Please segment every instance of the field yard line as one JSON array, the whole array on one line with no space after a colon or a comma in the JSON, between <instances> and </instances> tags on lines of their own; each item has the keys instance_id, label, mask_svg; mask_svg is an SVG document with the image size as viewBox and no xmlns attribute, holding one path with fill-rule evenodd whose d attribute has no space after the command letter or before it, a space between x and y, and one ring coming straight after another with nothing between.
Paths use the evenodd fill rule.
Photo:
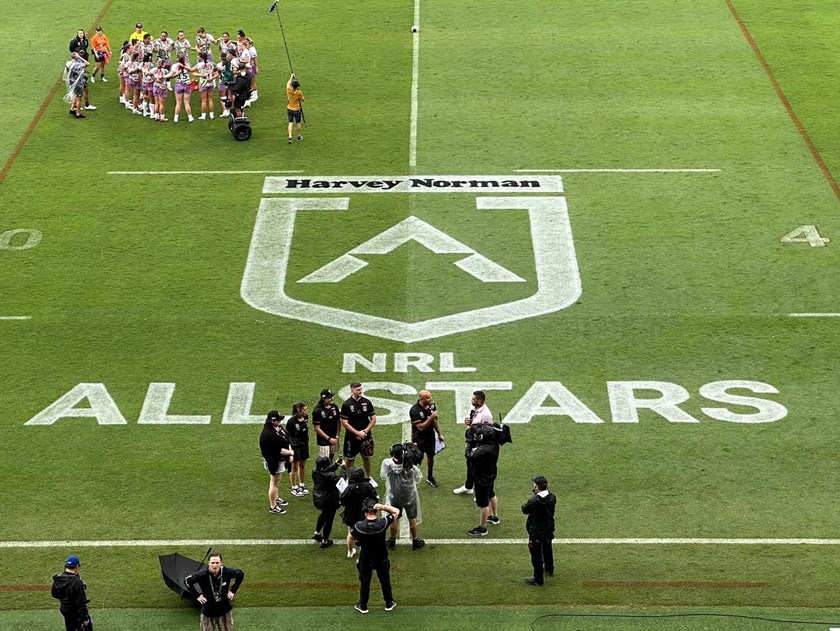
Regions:
<instances>
[{"instance_id":1,"label":"field yard line","mask_svg":"<svg viewBox=\"0 0 840 631\"><path fill-rule=\"evenodd\" d=\"M0 541L0 549L33 548L140 547L231 546L248 546L313 545L313 540L308 539L210 539L108 540L23 541ZM735 538L731 539L717 538L554 538L553 543L557 545L761 545L768 546L791 545L808 545L831 546L840 545L840 539L796 538ZM464 538L462 539L426 539L427 544L446 545L525 545L529 541L524 538Z\"/></svg>"},{"instance_id":2,"label":"field yard line","mask_svg":"<svg viewBox=\"0 0 840 631\"><path fill-rule=\"evenodd\" d=\"M719 173L722 169L700 168L593 168L589 169L581 168L572 168L568 169L515 169L514 172L527 173Z\"/></svg>"},{"instance_id":3,"label":"field yard line","mask_svg":"<svg viewBox=\"0 0 840 631\"><path fill-rule=\"evenodd\" d=\"M298 174L304 172L301 170L232 170L228 171L220 170L186 170L182 171L110 171L106 173L109 175L176 175L195 174L199 175L208 174L236 175L237 174L264 174L283 173Z\"/></svg>"},{"instance_id":4,"label":"field yard line","mask_svg":"<svg viewBox=\"0 0 840 631\"><path fill-rule=\"evenodd\" d=\"M791 317L840 317L840 313L789 313L788 316Z\"/></svg>"},{"instance_id":5,"label":"field yard line","mask_svg":"<svg viewBox=\"0 0 840 631\"><path fill-rule=\"evenodd\" d=\"M414 6L414 10L413 35L412 68L411 101L410 129L409 150L409 166L412 168L416 167L417 161L417 134L418 100L419 62L419 38L420 16L420 0L415 0Z\"/></svg>"},{"instance_id":6,"label":"field yard line","mask_svg":"<svg viewBox=\"0 0 840 631\"><path fill-rule=\"evenodd\" d=\"M840 186L824 161L819 151L813 142L801 121L798 117L775 76L766 59L745 23L735 8L731 0L726 0L726 4L739 27L744 38L747 42L768 78L772 87L792 122L802 138L820 170L836 197L840 200Z\"/></svg>"},{"instance_id":7,"label":"field yard line","mask_svg":"<svg viewBox=\"0 0 840 631\"><path fill-rule=\"evenodd\" d=\"M31 316L0 316L0 320L27 320L31 319Z\"/></svg>"}]
</instances>

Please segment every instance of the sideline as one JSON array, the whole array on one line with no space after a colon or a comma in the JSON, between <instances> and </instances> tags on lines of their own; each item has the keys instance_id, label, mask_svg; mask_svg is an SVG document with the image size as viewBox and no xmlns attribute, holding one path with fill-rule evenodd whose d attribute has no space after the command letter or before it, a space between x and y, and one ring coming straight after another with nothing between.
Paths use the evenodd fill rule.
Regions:
<instances>
[{"instance_id":1,"label":"sideline","mask_svg":"<svg viewBox=\"0 0 840 631\"><path fill-rule=\"evenodd\" d=\"M416 167L417 161L418 88L419 78L419 46L420 14L420 0L415 0L414 6L413 37L412 66L411 101L410 122L409 155L409 166L412 168Z\"/></svg>"},{"instance_id":2,"label":"sideline","mask_svg":"<svg viewBox=\"0 0 840 631\"><path fill-rule=\"evenodd\" d=\"M48 93L32 120L29 124L9 157L0 171L0 185L2 185L17 158L28 141L59 89L64 83L63 79L59 77ZM110 8L114 0L107 0L104 6L95 19L94 25L101 24L105 15ZM93 32L94 26L91 26L87 33Z\"/></svg>"},{"instance_id":3,"label":"sideline","mask_svg":"<svg viewBox=\"0 0 840 631\"><path fill-rule=\"evenodd\" d=\"M731 0L726 0L726 4L738 25L745 39L753 51L759 63L769 79L774 90L817 164L827 182L833 191L838 200L840 200L840 187L825 163L819 151L814 144L804 126L796 114L769 65L745 23L735 8Z\"/></svg>"},{"instance_id":4,"label":"sideline","mask_svg":"<svg viewBox=\"0 0 840 631\"><path fill-rule=\"evenodd\" d=\"M0 549L35 548L85 548L130 547L243 546L313 546L317 543L308 539L196 539L104 540L24 541L0 541ZM772 546L788 545L833 546L840 545L840 539L800 538L604 538L554 538L553 545L749 545ZM426 544L439 545L526 545L529 541L524 538L465 538L463 539L426 539ZM400 543L407 546L410 541L401 539Z\"/></svg>"},{"instance_id":5,"label":"sideline","mask_svg":"<svg viewBox=\"0 0 840 631\"><path fill-rule=\"evenodd\" d=\"M106 175L184 175L188 174L195 175L217 174L226 175L251 174L269 174L280 173L299 174L305 172L302 170L183 170L179 171L108 171Z\"/></svg>"},{"instance_id":6,"label":"sideline","mask_svg":"<svg viewBox=\"0 0 840 631\"><path fill-rule=\"evenodd\" d=\"M573 168L563 169L559 168L557 169L514 169L514 172L523 173L720 173L722 169L706 168Z\"/></svg>"}]
</instances>

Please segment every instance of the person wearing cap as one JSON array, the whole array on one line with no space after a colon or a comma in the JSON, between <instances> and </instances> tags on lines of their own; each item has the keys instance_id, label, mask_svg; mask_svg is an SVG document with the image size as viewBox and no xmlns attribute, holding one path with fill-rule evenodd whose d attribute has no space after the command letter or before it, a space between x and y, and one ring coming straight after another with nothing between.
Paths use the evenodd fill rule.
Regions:
<instances>
[{"instance_id":1,"label":"person wearing cap","mask_svg":"<svg viewBox=\"0 0 840 631\"><path fill-rule=\"evenodd\" d=\"M390 564L386 542L386 533L400 512L397 508L367 499L364 506L364 518L355 524L352 530L353 537L361 550L357 564L360 582L360 593L359 602L353 607L362 614L369 614L368 603L373 572L377 574L381 587L386 611L392 611L397 604L393 598L390 576ZM378 517L378 510L386 511L387 515Z\"/></svg>"},{"instance_id":2,"label":"person wearing cap","mask_svg":"<svg viewBox=\"0 0 840 631\"><path fill-rule=\"evenodd\" d=\"M234 624L232 616L232 602L244 579L244 572L237 568L222 565L222 554L213 551L208 558L207 567L187 576L184 580L185 584L201 606L200 631L232 631Z\"/></svg>"},{"instance_id":3,"label":"person wearing cap","mask_svg":"<svg viewBox=\"0 0 840 631\"><path fill-rule=\"evenodd\" d=\"M112 55L109 39L104 33L102 26L98 26L94 35L90 40L93 51L95 66L91 76L91 83L95 83L97 71L100 75L101 82L108 82L104 75L104 67L109 61Z\"/></svg>"},{"instance_id":4,"label":"person wearing cap","mask_svg":"<svg viewBox=\"0 0 840 631\"><path fill-rule=\"evenodd\" d=\"M286 428L294 454L294 462L291 473L292 494L297 497L302 497L310 494L305 484L306 477L305 470L305 465L310 456L309 445L309 424L308 407L306 403L301 401L293 404L291 417L286 423Z\"/></svg>"},{"instance_id":5,"label":"person wearing cap","mask_svg":"<svg viewBox=\"0 0 840 631\"><path fill-rule=\"evenodd\" d=\"M409 454L405 445L401 444L394 444L390 451L390 457L383 460L380 470L380 476L385 482L386 486L385 503L399 509L400 512L391 527L390 536L387 541L387 545L391 549L395 548L400 515L404 514L409 523L409 529L412 540L412 550L422 549L426 542L418 536L418 525L422 522L419 496L416 484L422 480L422 473Z\"/></svg>"},{"instance_id":6,"label":"person wearing cap","mask_svg":"<svg viewBox=\"0 0 840 631\"><path fill-rule=\"evenodd\" d=\"M302 104L305 98L300 88L300 83L294 73L292 73L287 83L286 88L287 95L288 141L289 145L293 143L293 134L295 122L297 124L297 140L302 142Z\"/></svg>"},{"instance_id":7,"label":"person wearing cap","mask_svg":"<svg viewBox=\"0 0 840 631\"><path fill-rule=\"evenodd\" d=\"M312 418L313 427L316 435L316 442L319 456L328 457L330 464L335 460L341 427L339 407L334 403L334 395L330 389L322 389L319 400L313 411Z\"/></svg>"},{"instance_id":8,"label":"person wearing cap","mask_svg":"<svg viewBox=\"0 0 840 631\"><path fill-rule=\"evenodd\" d=\"M361 382L354 382L350 384L351 397L346 400L341 407L340 418L342 424L345 429L345 436L343 450L343 455L347 462L348 468L354 466L355 459L360 453L363 460L363 467L368 478L371 474L371 459L374 454L374 443L372 435L372 429L376 424L377 419L375 409L371 401L363 396L363 388Z\"/></svg>"},{"instance_id":9,"label":"person wearing cap","mask_svg":"<svg viewBox=\"0 0 840 631\"><path fill-rule=\"evenodd\" d=\"M532 495L521 507L522 512L527 515L526 526L529 538L528 547L533 568L533 576L526 578L525 582L529 585L540 586L544 584L544 575L553 576L554 572L554 563L552 545L554 534L555 524L554 517L557 497L548 490L548 480L543 476L538 476L532 479L534 485L532 491Z\"/></svg>"},{"instance_id":10,"label":"person wearing cap","mask_svg":"<svg viewBox=\"0 0 840 631\"><path fill-rule=\"evenodd\" d=\"M312 473L313 485L313 503L319 513L312 539L320 543L320 548L326 548L332 546L334 542L330 537L333 526L335 515L340 504L339 493L337 485L341 476L336 472L342 463L331 463L327 456L318 456Z\"/></svg>"},{"instance_id":11,"label":"person wearing cap","mask_svg":"<svg viewBox=\"0 0 840 631\"><path fill-rule=\"evenodd\" d=\"M366 477L362 469L354 468L347 468L346 473L347 486L340 494L340 503L345 507L342 516L342 521L348 528L346 543L347 547L347 558L353 558L356 553L355 541L353 535L353 528L355 524L364 518L364 505L367 500L379 501L378 495L370 479Z\"/></svg>"},{"instance_id":12,"label":"person wearing cap","mask_svg":"<svg viewBox=\"0 0 840 631\"><path fill-rule=\"evenodd\" d=\"M408 411L412 428L412 440L426 457L427 461L427 483L436 489L439 485L434 477L434 463L436 440L443 442L444 438L438 424L438 413L429 390L421 390L418 394L418 402Z\"/></svg>"},{"instance_id":13,"label":"person wearing cap","mask_svg":"<svg viewBox=\"0 0 840 631\"><path fill-rule=\"evenodd\" d=\"M80 559L76 556L72 555L66 559L63 572L53 576L53 584L51 590L52 597L60 601L60 611L64 619L66 631L80 631L92 628L92 624L87 605L86 587L79 574Z\"/></svg>"},{"instance_id":14,"label":"person wearing cap","mask_svg":"<svg viewBox=\"0 0 840 631\"><path fill-rule=\"evenodd\" d=\"M130 34L128 38L129 42L133 44L138 41L142 41L146 33L143 29L143 24L138 22L135 26L135 31Z\"/></svg>"},{"instance_id":15,"label":"person wearing cap","mask_svg":"<svg viewBox=\"0 0 840 631\"><path fill-rule=\"evenodd\" d=\"M259 441L260 449L264 462L264 467L269 472L270 478L268 495L269 499L269 512L273 514L284 514L288 502L279 497L279 486L282 479L282 473L288 469L287 462L292 460L294 452L291 448L288 437L282 425L283 416L275 409L268 413Z\"/></svg>"}]
</instances>

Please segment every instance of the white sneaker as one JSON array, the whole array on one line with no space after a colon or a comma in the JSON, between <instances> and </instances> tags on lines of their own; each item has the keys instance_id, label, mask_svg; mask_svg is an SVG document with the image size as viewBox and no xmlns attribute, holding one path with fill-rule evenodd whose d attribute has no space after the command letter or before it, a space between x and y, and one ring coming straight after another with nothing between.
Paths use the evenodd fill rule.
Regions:
<instances>
[{"instance_id":1,"label":"white sneaker","mask_svg":"<svg viewBox=\"0 0 840 631\"><path fill-rule=\"evenodd\" d=\"M92 75L91 78L91 83L94 84L95 84L96 80L95 79L95 75Z\"/></svg>"},{"instance_id":2,"label":"white sneaker","mask_svg":"<svg viewBox=\"0 0 840 631\"><path fill-rule=\"evenodd\" d=\"M474 493L473 489L469 489L465 486L461 486L453 490L454 495L455 494L468 494L472 495Z\"/></svg>"},{"instance_id":3,"label":"white sneaker","mask_svg":"<svg viewBox=\"0 0 840 631\"><path fill-rule=\"evenodd\" d=\"M354 547L352 550L348 550L347 554L347 558L350 559L351 559L355 556L356 552L356 550Z\"/></svg>"},{"instance_id":4,"label":"white sneaker","mask_svg":"<svg viewBox=\"0 0 840 631\"><path fill-rule=\"evenodd\" d=\"M199 116L198 120L206 120L206 115L207 114L203 113Z\"/></svg>"},{"instance_id":5,"label":"white sneaker","mask_svg":"<svg viewBox=\"0 0 840 631\"><path fill-rule=\"evenodd\" d=\"M108 82L106 78L103 76L101 76L101 81L104 82Z\"/></svg>"},{"instance_id":6,"label":"white sneaker","mask_svg":"<svg viewBox=\"0 0 840 631\"><path fill-rule=\"evenodd\" d=\"M121 104L125 104L126 102L123 96L121 95L120 94L119 101Z\"/></svg>"},{"instance_id":7,"label":"white sneaker","mask_svg":"<svg viewBox=\"0 0 840 631\"><path fill-rule=\"evenodd\" d=\"M244 102L244 107L246 107L246 108L251 106L251 100L246 100L245 104Z\"/></svg>"},{"instance_id":8,"label":"white sneaker","mask_svg":"<svg viewBox=\"0 0 840 631\"><path fill-rule=\"evenodd\" d=\"M229 110L225 110L220 116L221 118L228 117L230 116L230 112Z\"/></svg>"},{"instance_id":9,"label":"white sneaker","mask_svg":"<svg viewBox=\"0 0 840 631\"><path fill-rule=\"evenodd\" d=\"M142 111L139 109L132 108L132 113L138 115L142 115Z\"/></svg>"},{"instance_id":10,"label":"white sneaker","mask_svg":"<svg viewBox=\"0 0 840 631\"><path fill-rule=\"evenodd\" d=\"M173 122L176 123L179 121L179 116L177 115L176 114L173 118Z\"/></svg>"},{"instance_id":11,"label":"white sneaker","mask_svg":"<svg viewBox=\"0 0 840 631\"><path fill-rule=\"evenodd\" d=\"M85 105L84 109L87 110L96 110L97 108L98 107L89 104L87 105Z\"/></svg>"},{"instance_id":12,"label":"white sneaker","mask_svg":"<svg viewBox=\"0 0 840 631\"><path fill-rule=\"evenodd\" d=\"M209 119L212 120L214 119L214 114L212 111L209 115Z\"/></svg>"},{"instance_id":13,"label":"white sneaker","mask_svg":"<svg viewBox=\"0 0 840 631\"><path fill-rule=\"evenodd\" d=\"M251 99L250 97L251 102L256 102L254 101L258 100L258 93L256 90L252 92Z\"/></svg>"},{"instance_id":14,"label":"white sneaker","mask_svg":"<svg viewBox=\"0 0 840 631\"><path fill-rule=\"evenodd\" d=\"M195 119L192 115L188 115L188 122L193 122Z\"/></svg>"}]
</instances>

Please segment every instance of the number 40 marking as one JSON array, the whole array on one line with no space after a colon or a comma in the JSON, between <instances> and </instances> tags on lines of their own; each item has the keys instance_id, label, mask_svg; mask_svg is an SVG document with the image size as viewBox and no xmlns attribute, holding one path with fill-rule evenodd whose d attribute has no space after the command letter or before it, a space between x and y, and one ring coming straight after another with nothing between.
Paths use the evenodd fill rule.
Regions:
<instances>
[{"instance_id":1,"label":"number 40 marking","mask_svg":"<svg viewBox=\"0 0 840 631\"><path fill-rule=\"evenodd\" d=\"M785 243L806 243L813 247L823 247L830 242L829 238L821 236L815 225L801 225L780 238L780 242Z\"/></svg>"}]
</instances>

